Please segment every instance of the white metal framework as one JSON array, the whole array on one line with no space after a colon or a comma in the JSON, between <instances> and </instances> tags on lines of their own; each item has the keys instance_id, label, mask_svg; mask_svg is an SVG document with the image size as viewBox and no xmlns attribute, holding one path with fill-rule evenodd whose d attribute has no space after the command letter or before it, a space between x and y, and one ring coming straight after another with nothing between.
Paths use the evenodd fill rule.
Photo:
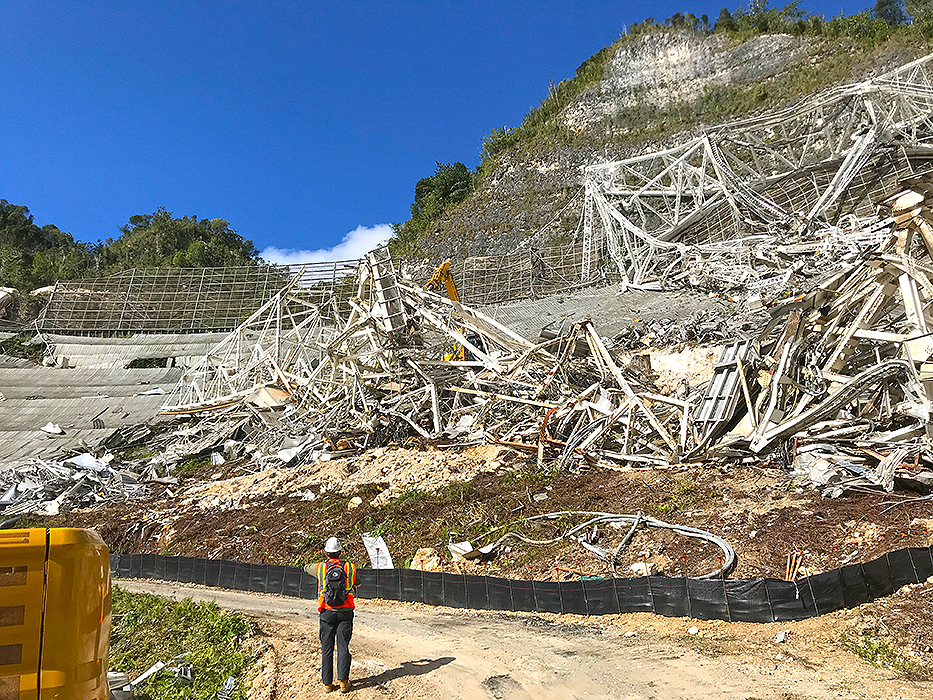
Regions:
<instances>
[{"instance_id":1,"label":"white metal framework","mask_svg":"<svg viewBox=\"0 0 933 700\"><path fill-rule=\"evenodd\" d=\"M668 285L687 282L726 287L763 285L786 282L786 271L806 265L821 267L834 264L849 251L877 242L882 234L878 226L863 226L876 213L875 199L898 180L929 169L933 160L933 85L930 72L931 55L867 81L832 89L779 112L718 126L679 146L616 162L588 167L585 175L584 234L581 278L595 281L601 266L608 266L629 285Z\"/></svg>"}]
</instances>

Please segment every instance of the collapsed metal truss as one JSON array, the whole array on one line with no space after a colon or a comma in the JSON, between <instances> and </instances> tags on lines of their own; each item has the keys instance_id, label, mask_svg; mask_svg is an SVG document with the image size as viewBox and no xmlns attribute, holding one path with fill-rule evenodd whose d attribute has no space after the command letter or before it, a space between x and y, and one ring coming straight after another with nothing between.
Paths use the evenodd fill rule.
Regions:
<instances>
[{"instance_id":1,"label":"collapsed metal truss","mask_svg":"<svg viewBox=\"0 0 933 700\"><path fill-rule=\"evenodd\" d=\"M653 463L670 461L690 446L688 406L681 400L656 394L643 376L619 366L588 319L574 324L571 335L534 344L478 310L399 279L386 249L377 249L361 265L347 316L325 315L311 306L296 314L290 294L294 284L277 295L186 374L163 406L162 414L226 418L227 425L240 424L252 407L284 410L294 429L309 437L297 440L296 449L324 449L326 441L332 451L371 446L415 436L432 440L474 432L500 443L539 452L567 446L562 438L574 437L560 461L572 459L575 449L592 448L609 440L618 443L617 460ZM589 347L592 360L573 357L579 341ZM464 360L448 359L451 346L464 348ZM609 434L623 429L624 440L617 440Z\"/></svg>"},{"instance_id":2,"label":"collapsed metal truss","mask_svg":"<svg viewBox=\"0 0 933 700\"><path fill-rule=\"evenodd\" d=\"M721 125L677 147L586 169L581 279L595 281L608 267L631 286L690 284L729 287L779 287L787 283L787 271L821 271L838 264L845 255L876 246L891 227L874 222L875 199L901 179L930 169L933 164L933 85L930 73L931 55L864 82L835 88L776 113Z\"/></svg>"},{"instance_id":3,"label":"collapsed metal truss","mask_svg":"<svg viewBox=\"0 0 933 700\"><path fill-rule=\"evenodd\" d=\"M163 407L163 413L170 415L188 414L230 406L269 387L275 387L276 396L294 398L293 386L303 383L322 358L321 349L336 325L340 312L335 303L330 310L309 302L299 294L300 271L290 283L215 346L210 352L185 373Z\"/></svg>"}]
</instances>

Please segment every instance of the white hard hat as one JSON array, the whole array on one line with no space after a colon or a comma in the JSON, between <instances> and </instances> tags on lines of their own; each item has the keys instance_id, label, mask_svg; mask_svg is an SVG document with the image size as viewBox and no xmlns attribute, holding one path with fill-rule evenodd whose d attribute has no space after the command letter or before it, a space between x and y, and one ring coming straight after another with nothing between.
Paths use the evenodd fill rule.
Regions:
<instances>
[{"instance_id":1,"label":"white hard hat","mask_svg":"<svg viewBox=\"0 0 933 700\"><path fill-rule=\"evenodd\" d=\"M341 545L336 537L330 537L327 541L324 546L324 550L326 553L333 554L340 553L342 549Z\"/></svg>"}]
</instances>

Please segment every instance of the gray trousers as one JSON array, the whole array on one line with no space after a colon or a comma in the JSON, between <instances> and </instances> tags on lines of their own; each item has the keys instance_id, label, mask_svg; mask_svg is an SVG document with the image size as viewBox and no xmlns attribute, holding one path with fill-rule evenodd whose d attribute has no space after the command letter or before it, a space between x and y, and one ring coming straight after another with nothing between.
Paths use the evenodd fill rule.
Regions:
<instances>
[{"instance_id":1,"label":"gray trousers","mask_svg":"<svg viewBox=\"0 0 933 700\"><path fill-rule=\"evenodd\" d=\"M322 649L322 680L325 685L334 685L334 666L333 661L335 642L337 649L337 680L348 680L351 662L349 647L353 629L354 610L350 608L341 609L326 609L320 612L320 638Z\"/></svg>"}]
</instances>

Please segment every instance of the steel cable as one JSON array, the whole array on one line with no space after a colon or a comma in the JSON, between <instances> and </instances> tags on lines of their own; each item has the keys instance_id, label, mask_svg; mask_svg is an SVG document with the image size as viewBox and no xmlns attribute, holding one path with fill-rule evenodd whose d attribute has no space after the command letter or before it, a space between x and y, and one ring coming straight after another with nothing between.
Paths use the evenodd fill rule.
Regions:
<instances>
[{"instance_id":1,"label":"steel cable","mask_svg":"<svg viewBox=\"0 0 933 700\"><path fill-rule=\"evenodd\" d=\"M531 545L553 545L564 539L571 538L581 541L574 536L579 532L593 525L617 523L630 523L636 526L640 524L672 531L683 536L697 538L714 544L724 552L723 564L718 570L696 577L703 579L723 578L729 575L736 565L736 555L734 549L722 538L707 531L691 527L667 523L639 513L635 515L585 511L559 511L523 518L525 522L547 519L555 520L564 516L579 516L590 517L587 521L571 528L558 537L546 540L535 540L515 532L506 532L491 544L480 548L484 552L496 551L507 539L516 539ZM602 559L609 562L617 555L619 547L611 557L609 551L586 547L599 556L600 552L604 552ZM513 524L513 522L488 531L478 539L482 540ZM623 541L623 545L634 533L634 527Z\"/></svg>"}]
</instances>

